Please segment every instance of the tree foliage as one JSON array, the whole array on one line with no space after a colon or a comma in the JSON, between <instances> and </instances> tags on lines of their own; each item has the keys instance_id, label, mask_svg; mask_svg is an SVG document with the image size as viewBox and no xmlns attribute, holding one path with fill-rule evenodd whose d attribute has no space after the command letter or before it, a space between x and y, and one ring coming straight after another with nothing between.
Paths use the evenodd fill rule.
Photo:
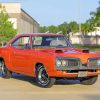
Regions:
<instances>
[{"instance_id":1,"label":"tree foliage","mask_svg":"<svg viewBox=\"0 0 100 100\"><path fill-rule=\"evenodd\" d=\"M40 27L40 32L45 33L43 32L49 31L51 33L59 33L57 32L62 31L63 34L65 34L72 31L75 32L79 31L78 30L78 24L77 23L73 21L73 22L68 23L66 22L63 23L57 26L52 25L50 26L46 26Z\"/></svg>"},{"instance_id":2,"label":"tree foliage","mask_svg":"<svg viewBox=\"0 0 100 100\"><path fill-rule=\"evenodd\" d=\"M5 9L5 7L3 7L0 3L0 41L7 41L11 39L11 38L15 36L16 32L16 31L13 27L13 22L12 24L9 20L9 17Z\"/></svg>"},{"instance_id":3,"label":"tree foliage","mask_svg":"<svg viewBox=\"0 0 100 100\"><path fill-rule=\"evenodd\" d=\"M100 27L100 0L99 3L99 7L97 7L96 11L93 11L89 14L91 15L91 19L95 27Z\"/></svg>"},{"instance_id":4,"label":"tree foliage","mask_svg":"<svg viewBox=\"0 0 100 100\"><path fill-rule=\"evenodd\" d=\"M86 22L81 24L81 30L83 34L84 35L85 35L89 32L91 32L95 31L95 28L93 24L93 20L92 19L88 19Z\"/></svg>"}]
</instances>

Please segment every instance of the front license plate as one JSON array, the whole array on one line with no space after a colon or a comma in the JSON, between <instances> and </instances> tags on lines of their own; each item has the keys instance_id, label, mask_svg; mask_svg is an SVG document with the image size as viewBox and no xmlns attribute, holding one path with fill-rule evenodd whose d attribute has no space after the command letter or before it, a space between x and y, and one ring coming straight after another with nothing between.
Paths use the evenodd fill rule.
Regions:
<instances>
[{"instance_id":1,"label":"front license plate","mask_svg":"<svg viewBox=\"0 0 100 100\"><path fill-rule=\"evenodd\" d=\"M87 71L79 71L78 73L78 77L86 77L87 75Z\"/></svg>"}]
</instances>

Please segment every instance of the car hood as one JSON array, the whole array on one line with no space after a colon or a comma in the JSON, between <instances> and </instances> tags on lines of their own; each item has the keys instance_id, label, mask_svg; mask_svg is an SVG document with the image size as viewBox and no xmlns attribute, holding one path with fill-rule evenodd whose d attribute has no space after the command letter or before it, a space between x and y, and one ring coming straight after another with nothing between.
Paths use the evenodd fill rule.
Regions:
<instances>
[{"instance_id":1,"label":"car hood","mask_svg":"<svg viewBox=\"0 0 100 100\"><path fill-rule=\"evenodd\" d=\"M43 48L41 49L37 49L41 52L43 52L52 54L59 57L66 57L79 58L81 59L82 63L87 63L87 59L96 57L100 57L100 52L92 52L86 49L72 48L59 48L61 49L53 48L44 48L46 49Z\"/></svg>"}]
</instances>

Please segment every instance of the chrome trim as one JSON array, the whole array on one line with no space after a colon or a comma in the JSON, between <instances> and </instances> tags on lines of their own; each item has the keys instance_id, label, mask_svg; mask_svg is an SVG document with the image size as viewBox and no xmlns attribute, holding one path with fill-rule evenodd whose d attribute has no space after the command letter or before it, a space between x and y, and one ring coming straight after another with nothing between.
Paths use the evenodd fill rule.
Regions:
<instances>
[{"instance_id":1,"label":"chrome trim","mask_svg":"<svg viewBox=\"0 0 100 100\"><path fill-rule=\"evenodd\" d=\"M55 65L56 65L56 69L59 70L77 70L83 68L82 65L81 59L77 58L65 57L56 57ZM58 60L76 60L78 64L78 66L61 66L59 68L56 64L56 61Z\"/></svg>"},{"instance_id":2,"label":"chrome trim","mask_svg":"<svg viewBox=\"0 0 100 100\"><path fill-rule=\"evenodd\" d=\"M93 58L89 58L87 62L87 67L89 68L96 69L100 69L100 65L96 65L92 66L88 65L92 62L89 62L95 60L100 60L100 57L97 57Z\"/></svg>"}]
</instances>

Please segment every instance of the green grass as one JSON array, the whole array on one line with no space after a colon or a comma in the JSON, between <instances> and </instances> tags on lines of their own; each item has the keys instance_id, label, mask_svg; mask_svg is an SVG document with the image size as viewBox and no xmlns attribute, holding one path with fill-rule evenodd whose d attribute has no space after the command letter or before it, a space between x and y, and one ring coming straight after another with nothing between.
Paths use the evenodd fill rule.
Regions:
<instances>
[{"instance_id":1,"label":"green grass","mask_svg":"<svg viewBox=\"0 0 100 100\"><path fill-rule=\"evenodd\" d=\"M77 45L73 45L77 48L89 49L91 51L100 52L100 46L85 46Z\"/></svg>"}]
</instances>

